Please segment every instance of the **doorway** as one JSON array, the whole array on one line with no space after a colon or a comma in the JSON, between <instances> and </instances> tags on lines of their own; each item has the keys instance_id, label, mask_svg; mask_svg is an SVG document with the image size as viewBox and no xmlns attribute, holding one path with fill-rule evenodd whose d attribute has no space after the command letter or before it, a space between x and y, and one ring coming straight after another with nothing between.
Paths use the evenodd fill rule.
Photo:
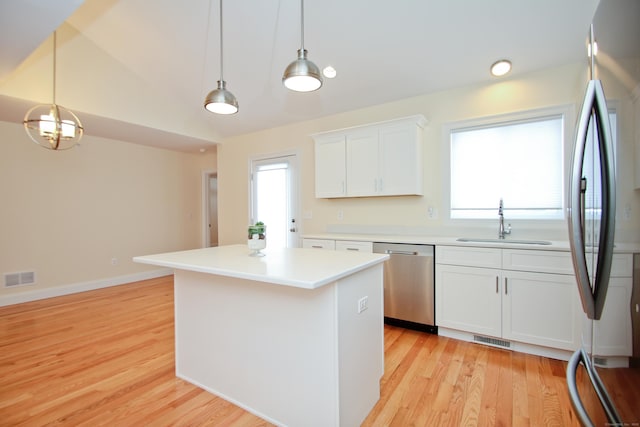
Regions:
<instances>
[{"instance_id":1,"label":"doorway","mask_svg":"<svg viewBox=\"0 0 640 427\"><path fill-rule=\"evenodd\" d=\"M218 246L218 183L217 172L208 171L204 171L202 180L203 196L203 247L207 247Z\"/></svg>"},{"instance_id":2,"label":"doorway","mask_svg":"<svg viewBox=\"0 0 640 427\"><path fill-rule=\"evenodd\" d=\"M290 154L261 158L255 158L251 160L250 224L260 221L267 225L267 246L279 248L292 247L299 247L298 198L298 175L297 154Z\"/></svg>"}]
</instances>

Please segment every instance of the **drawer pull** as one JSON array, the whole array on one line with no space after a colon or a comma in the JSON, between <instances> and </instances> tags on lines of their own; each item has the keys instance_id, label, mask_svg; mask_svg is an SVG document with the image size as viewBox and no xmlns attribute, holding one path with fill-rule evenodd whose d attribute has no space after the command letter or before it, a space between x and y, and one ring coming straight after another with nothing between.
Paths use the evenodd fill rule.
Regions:
<instances>
[{"instance_id":1,"label":"drawer pull","mask_svg":"<svg viewBox=\"0 0 640 427\"><path fill-rule=\"evenodd\" d=\"M500 277L496 276L496 291L495 291L497 295L499 292L499 278Z\"/></svg>"},{"instance_id":2,"label":"drawer pull","mask_svg":"<svg viewBox=\"0 0 640 427\"><path fill-rule=\"evenodd\" d=\"M321 249L324 247L320 245L312 245L311 247L314 248Z\"/></svg>"},{"instance_id":3,"label":"drawer pull","mask_svg":"<svg viewBox=\"0 0 640 427\"><path fill-rule=\"evenodd\" d=\"M357 248L351 248L349 247L345 249L348 251L359 251L359 249Z\"/></svg>"},{"instance_id":4,"label":"drawer pull","mask_svg":"<svg viewBox=\"0 0 640 427\"><path fill-rule=\"evenodd\" d=\"M505 295L508 295L508 278L505 277Z\"/></svg>"}]
</instances>

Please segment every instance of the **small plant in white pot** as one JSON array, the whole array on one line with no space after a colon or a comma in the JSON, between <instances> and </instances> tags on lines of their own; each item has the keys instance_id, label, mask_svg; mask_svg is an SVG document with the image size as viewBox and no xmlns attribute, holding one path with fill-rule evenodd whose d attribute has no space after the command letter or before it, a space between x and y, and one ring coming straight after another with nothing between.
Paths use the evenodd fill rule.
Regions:
<instances>
[{"instance_id":1,"label":"small plant in white pot","mask_svg":"<svg viewBox=\"0 0 640 427\"><path fill-rule=\"evenodd\" d=\"M266 247L266 225L262 222L257 222L253 225L248 225L248 248L254 251L249 255L254 256L263 256L265 255L259 251Z\"/></svg>"}]
</instances>

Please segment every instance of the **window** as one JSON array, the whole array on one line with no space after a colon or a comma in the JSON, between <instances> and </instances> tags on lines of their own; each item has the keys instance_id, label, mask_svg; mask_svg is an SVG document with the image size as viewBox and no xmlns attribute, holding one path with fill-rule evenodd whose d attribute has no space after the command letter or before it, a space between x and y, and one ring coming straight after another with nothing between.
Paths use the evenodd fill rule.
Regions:
<instances>
[{"instance_id":1,"label":"window","mask_svg":"<svg viewBox=\"0 0 640 427\"><path fill-rule=\"evenodd\" d=\"M505 213L509 218L526 219L564 219L564 135L565 131L564 112L545 113L536 117L515 117L511 120L477 123L449 127L450 183L450 214L452 219L480 219L496 217L500 199L504 200Z\"/></svg>"}]
</instances>

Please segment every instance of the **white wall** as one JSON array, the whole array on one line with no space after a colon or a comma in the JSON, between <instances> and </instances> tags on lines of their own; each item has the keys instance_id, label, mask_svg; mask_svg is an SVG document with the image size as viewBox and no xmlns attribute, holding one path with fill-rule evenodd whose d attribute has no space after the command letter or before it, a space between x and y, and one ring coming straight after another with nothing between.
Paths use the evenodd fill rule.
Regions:
<instances>
[{"instance_id":1,"label":"white wall","mask_svg":"<svg viewBox=\"0 0 640 427\"><path fill-rule=\"evenodd\" d=\"M443 124L454 121L569 104L575 107L582 99L586 82L585 64L576 64L535 73L519 78L496 80L490 84L471 86L425 95L364 109L226 139L218 149L219 163L220 244L242 243L248 218L248 162L249 156L295 150L301 154L301 212L311 213L312 218L301 220L303 234L330 231L344 231L412 233L439 235L483 234L492 237L497 231L497 221L453 222L447 219L447 210L443 203L444 186L443 174L448 171L442 166ZM381 121L422 113L429 121L424 133L424 196L341 199L316 199L314 195L314 162L313 141L309 134ZM633 157L633 140L626 130L621 137L620 161L617 168L622 182L618 196L619 209L629 205L632 217L618 222L618 237L628 241L640 241L640 194L633 191L631 184L634 172ZM513 236L520 238L542 238L562 240L567 238L567 227L565 221L521 222L513 221ZM436 208L439 217L431 220L427 214L429 206ZM338 211L343 211L343 220L338 220ZM573 145L573 134L567 144ZM617 93L608 93L608 97L615 97Z\"/></svg>"},{"instance_id":2,"label":"white wall","mask_svg":"<svg viewBox=\"0 0 640 427\"><path fill-rule=\"evenodd\" d=\"M153 268L133 263L132 256L200 247L202 242L202 170L216 170L216 154L211 150L203 154L188 154L88 136L83 137L81 146L64 152L56 152L43 149L31 142L21 125L0 121L0 274L36 270L37 284L15 288L5 288L0 283L0 300L17 301L16 295L25 293L47 295L56 293L55 289L84 285L97 287L136 276ZM117 265L112 265L112 258L117 258Z\"/></svg>"}]
</instances>

